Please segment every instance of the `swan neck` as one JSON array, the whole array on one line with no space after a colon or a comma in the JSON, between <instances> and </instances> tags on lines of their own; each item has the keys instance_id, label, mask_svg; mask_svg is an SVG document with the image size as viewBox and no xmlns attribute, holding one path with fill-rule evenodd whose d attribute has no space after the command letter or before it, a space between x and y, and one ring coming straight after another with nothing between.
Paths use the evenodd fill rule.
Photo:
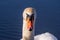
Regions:
<instances>
[{"instance_id":1,"label":"swan neck","mask_svg":"<svg viewBox=\"0 0 60 40\"><path fill-rule=\"evenodd\" d=\"M26 24L28 23L24 20L23 19L23 24L22 35L22 39L25 40L34 40L34 31L28 31L26 28Z\"/></svg>"}]
</instances>

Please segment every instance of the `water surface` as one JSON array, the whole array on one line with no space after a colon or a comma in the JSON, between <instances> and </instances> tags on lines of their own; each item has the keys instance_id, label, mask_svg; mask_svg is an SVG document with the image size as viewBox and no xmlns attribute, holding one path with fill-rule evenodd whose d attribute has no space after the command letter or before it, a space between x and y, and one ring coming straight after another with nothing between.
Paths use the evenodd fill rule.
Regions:
<instances>
[{"instance_id":1,"label":"water surface","mask_svg":"<svg viewBox=\"0 0 60 40\"><path fill-rule=\"evenodd\" d=\"M37 13L37 17L35 27L35 35L40 34L45 32L49 32L53 34L60 40L60 4L59 0L24 0L26 1L22 0L0 0L0 40L19 40L21 38L22 30L22 13L24 9L25 8L31 6L29 7L34 7L36 9Z\"/></svg>"}]
</instances>

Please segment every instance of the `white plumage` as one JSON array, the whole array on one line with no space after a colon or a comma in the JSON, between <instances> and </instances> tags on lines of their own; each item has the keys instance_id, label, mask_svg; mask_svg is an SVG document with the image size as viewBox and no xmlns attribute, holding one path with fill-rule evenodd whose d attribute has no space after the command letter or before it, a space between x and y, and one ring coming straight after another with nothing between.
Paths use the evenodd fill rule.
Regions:
<instances>
[{"instance_id":1,"label":"white plumage","mask_svg":"<svg viewBox=\"0 0 60 40\"><path fill-rule=\"evenodd\" d=\"M58 40L55 36L48 32L44 33L43 33L35 36L34 39L35 40Z\"/></svg>"}]
</instances>

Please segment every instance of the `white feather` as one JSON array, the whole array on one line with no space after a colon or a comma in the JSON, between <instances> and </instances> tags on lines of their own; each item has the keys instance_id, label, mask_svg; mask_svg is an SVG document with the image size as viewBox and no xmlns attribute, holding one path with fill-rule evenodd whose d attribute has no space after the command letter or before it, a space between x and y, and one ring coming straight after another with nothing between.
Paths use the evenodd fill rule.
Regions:
<instances>
[{"instance_id":1,"label":"white feather","mask_svg":"<svg viewBox=\"0 0 60 40\"><path fill-rule=\"evenodd\" d=\"M58 40L55 36L48 32L41 34L35 36L34 39L35 40Z\"/></svg>"}]
</instances>

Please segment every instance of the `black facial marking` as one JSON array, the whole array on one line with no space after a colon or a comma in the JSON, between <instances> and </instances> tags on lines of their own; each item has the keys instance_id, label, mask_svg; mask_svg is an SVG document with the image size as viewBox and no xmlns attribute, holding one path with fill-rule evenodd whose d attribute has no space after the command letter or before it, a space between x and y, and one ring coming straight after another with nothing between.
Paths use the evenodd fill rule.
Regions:
<instances>
[{"instance_id":1,"label":"black facial marking","mask_svg":"<svg viewBox=\"0 0 60 40\"><path fill-rule=\"evenodd\" d=\"M32 14L30 18L30 20L34 20L34 14Z\"/></svg>"},{"instance_id":2,"label":"black facial marking","mask_svg":"<svg viewBox=\"0 0 60 40\"><path fill-rule=\"evenodd\" d=\"M29 17L28 13L27 15L26 13L27 17Z\"/></svg>"},{"instance_id":3,"label":"black facial marking","mask_svg":"<svg viewBox=\"0 0 60 40\"><path fill-rule=\"evenodd\" d=\"M27 14L26 13L28 19L29 16L30 18L30 20L34 20L34 14L31 15L31 16Z\"/></svg>"}]
</instances>

